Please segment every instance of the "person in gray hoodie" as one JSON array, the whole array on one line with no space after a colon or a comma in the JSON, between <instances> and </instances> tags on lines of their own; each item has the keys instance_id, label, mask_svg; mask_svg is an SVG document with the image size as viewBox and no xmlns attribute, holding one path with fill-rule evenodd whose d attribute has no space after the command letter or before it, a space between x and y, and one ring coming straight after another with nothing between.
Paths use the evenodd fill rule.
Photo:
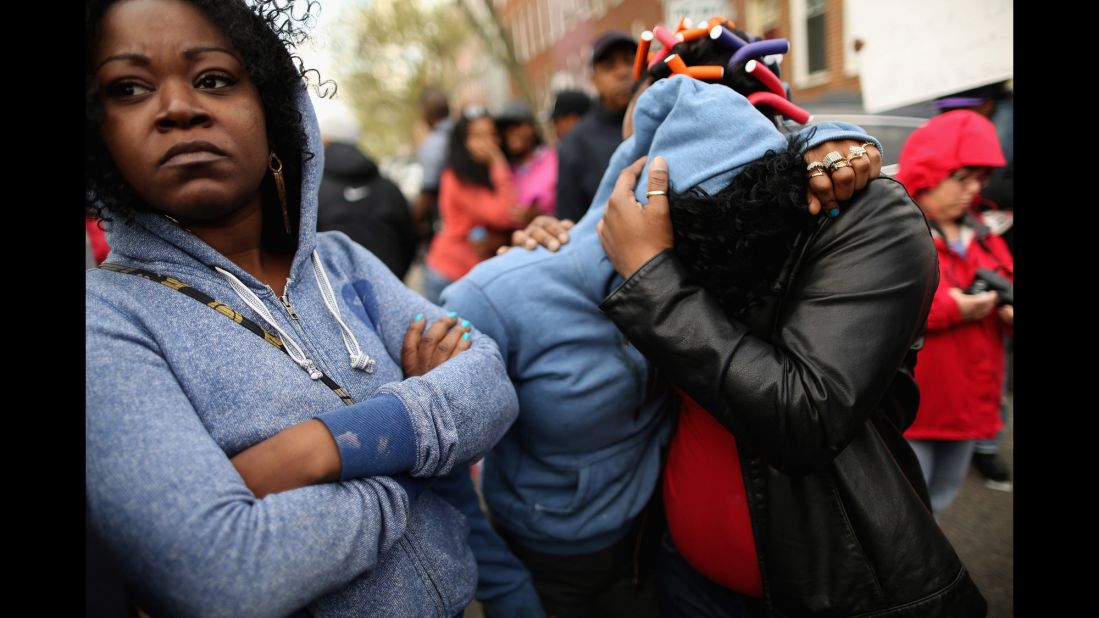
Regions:
<instances>
[{"instance_id":1,"label":"person in gray hoodie","mask_svg":"<svg viewBox=\"0 0 1099 618\"><path fill-rule=\"evenodd\" d=\"M442 496L456 493L445 476L477 459L497 441L517 414L517 400L495 343L402 285L376 257L341 233L315 233L317 191L324 154L302 75L284 46L301 40L285 2L106 0L86 4L86 186L105 221L112 251L105 265L86 275L86 499L89 524L121 569L140 608L156 616L456 616L472 600L477 573L465 518Z\"/></svg>"}]
</instances>

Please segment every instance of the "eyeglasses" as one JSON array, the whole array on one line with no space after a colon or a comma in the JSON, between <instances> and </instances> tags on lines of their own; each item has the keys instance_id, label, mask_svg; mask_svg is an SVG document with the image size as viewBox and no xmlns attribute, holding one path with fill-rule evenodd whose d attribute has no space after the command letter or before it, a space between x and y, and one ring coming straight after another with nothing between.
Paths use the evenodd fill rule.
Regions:
<instances>
[{"instance_id":1,"label":"eyeglasses","mask_svg":"<svg viewBox=\"0 0 1099 618\"><path fill-rule=\"evenodd\" d=\"M975 181L982 185L987 182L989 175L989 170L985 168L961 168L950 174L949 178L963 184L971 180Z\"/></svg>"}]
</instances>

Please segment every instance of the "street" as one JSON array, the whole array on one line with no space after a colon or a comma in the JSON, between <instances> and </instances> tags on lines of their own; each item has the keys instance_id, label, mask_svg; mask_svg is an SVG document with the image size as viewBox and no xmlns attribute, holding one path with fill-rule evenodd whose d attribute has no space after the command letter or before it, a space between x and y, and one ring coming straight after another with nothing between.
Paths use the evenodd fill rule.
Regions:
<instances>
[{"instance_id":1,"label":"street","mask_svg":"<svg viewBox=\"0 0 1099 618\"><path fill-rule=\"evenodd\" d=\"M983 478L971 467L965 483L955 502L942 513L939 519L940 526L953 545L989 604L989 618L1013 617L1013 493L993 490L986 487ZM1013 448L1013 411L1011 409L1005 437L1000 447L1000 455L1014 473Z\"/></svg>"}]
</instances>

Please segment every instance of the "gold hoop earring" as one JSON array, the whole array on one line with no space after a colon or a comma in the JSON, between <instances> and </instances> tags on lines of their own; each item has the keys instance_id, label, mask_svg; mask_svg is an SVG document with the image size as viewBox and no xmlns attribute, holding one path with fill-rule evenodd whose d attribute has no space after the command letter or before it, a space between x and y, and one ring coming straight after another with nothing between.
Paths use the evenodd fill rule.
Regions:
<instances>
[{"instance_id":1,"label":"gold hoop earring","mask_svg":"<svg viewBox=\"0 0 1099 618\"><path fill-rule=\"evenodd\" d=\"M290 236L292 232L289 218L284 177L282 172L283 168L283 164L276 154L272 151L269 156L269 167L274 178L280 204L286 234Z\"/></svg>"}]
</instances>

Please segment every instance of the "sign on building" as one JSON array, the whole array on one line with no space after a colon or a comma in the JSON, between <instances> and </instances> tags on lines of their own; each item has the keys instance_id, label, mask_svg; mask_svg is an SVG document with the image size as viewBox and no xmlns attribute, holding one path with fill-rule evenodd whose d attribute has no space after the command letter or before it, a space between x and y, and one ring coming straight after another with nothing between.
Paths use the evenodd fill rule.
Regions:
<instances>
[{"instance_id":1,"label":"sign on building","mask_svg":"<svg viewBox=\"0 0 1099 618\"><path fill-rule=\"evenodd\" d=\"M723 0L666 0L664 4L665 8L665 24L672 29L678 25L680 19L684 17L691 18L696 23L718 15L734 21L737 19L735 7L731 1Z\"/></svg>"}]
</instances>

